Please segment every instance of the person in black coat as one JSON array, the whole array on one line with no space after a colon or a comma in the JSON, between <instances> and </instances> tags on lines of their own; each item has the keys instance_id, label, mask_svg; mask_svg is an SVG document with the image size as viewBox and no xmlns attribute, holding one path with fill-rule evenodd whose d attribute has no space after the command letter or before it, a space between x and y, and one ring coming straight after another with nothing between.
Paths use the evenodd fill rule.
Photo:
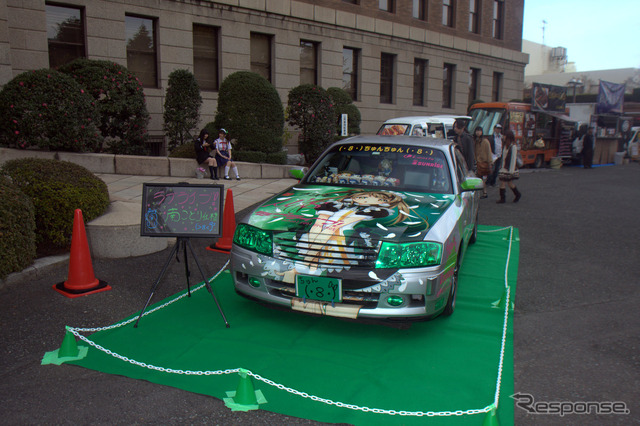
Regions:
<instances>
[{"instance_id":1,"label":"person in black coat","mask_svg":"<svg viewBox=\"0 0 640 426\"><path fill-rule=\"evenodd\" d=\"M200 166L200 171L204 172L203 166L208 166L210 173L210 178L214 180L218 180L217 173L217 163L214 157L210 157L209 150L210 144L208 141L209 133L206 129L202 129L198 138L195 140L194 145L196 155L196 159Z\"/></svg>"},{"instance_id":2,"label":"person in black coat","mask_svg":"<svg viewBox=\"0 0 640 426\"><path fill-rule=\"evenodd\" d=\"M463 123L456 121L454 124L454 130L456 134L455 141L459 147L465 159L467 166L470 171L475 171L476 167L475 163L474 142L471 136L464 129L465 127Z\"/></svg>"},{"instance_id":3,"label":"person in black coat","mask_svg":"<svg viewBox=\"0 0 640 426\"><path fill-rule=\"evenodd\" d=\"M592 168L593 159L594 151L594 147L593 128L589 127L585 136L584 135L582 153L583 165L585 169Z\"/></svg>"}]
</instances>

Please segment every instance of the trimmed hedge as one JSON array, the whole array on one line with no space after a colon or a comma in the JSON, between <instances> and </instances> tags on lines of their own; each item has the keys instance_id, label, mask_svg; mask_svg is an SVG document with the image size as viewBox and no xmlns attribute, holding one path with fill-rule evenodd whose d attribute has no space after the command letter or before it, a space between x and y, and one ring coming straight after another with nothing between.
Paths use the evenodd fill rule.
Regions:
<instances>
[{"instance_id":1,"label":"trimmed hedge","mask_svg":"<svg viewBox=\"0 0 640 426\"><path fill-rule=\"evenodd\" d=\"M181 145L174 148L167 157L178 158L187 158L196 159L195 148L193 143L186 143Z\"/></svg>"},{"instance_id":2,"label":"trimmed hedge","mask_svg":"<svg viewBox=\"0 0 640 426\"><path fill-rule=\"evenodd\" d=\"M62 248L70 247L75 210L81 208L85 222L89 222L103 214L109 204L109 195L107 185L88 170L83 167L70 162L54 160L28 158L7 161L0 170L0 174L8 176L15 185L30 198L35 209L36 241L38 247L51 245Z\"/></svg>"},{"instance_id":3,"label":"trimmed hedge","mask_svg":"<svg viewBox=\"0 0 640 426\"><path fill-rule=\"evenodd\" d=\"M226 128L229 140L236 139L234 149L270 153L282 150L283 144L284 122L284 112L279 94L270 82L263 77L256 73L245 71L238 71L225 78L221 84L218 99L217 110L213 126L214 132L208 127L211 136L216 139L220 128Z\"/></svg>"},{"instance_id":4,"label":"trimmed hedge","mask_svg":"<svg viewBox=\"0 0 640 426\"><path fill-rule=\"evenodd\" d=\"M336 131L336 111L332 98L327 91L317 85L305 84L291 89L288 96L288 111L289 123L301 129L300 147L309 163L313 163L319 156L333 141Z\"/></svg>"},{"instance_id":5,"label":"trimmed hedge","mask_svg":"<svg viewBox=\"0 0 640 426\"><path fill-rule=\"evenodd\" d=\"M34 207L29 197L22 192L17 185L13 184L6 176L0 176L0 279L5 278L8 274L22 270L31 265L36 257L36 240L35 231L36 227Z\"/></svg>"},{"instance_id":6,"label":"trimmed hedge","mask_svg":"<svg viewBox=\"0 0 640 426\"><path fill-rule=\"evenodd\" d=\"M196 127L199 121L202 98L200 93L200 89L193 73L186 69L177 69L170 73L164 106L164 122L163 127L168 140L168 144L170 151L176 147L192 141L197 135Z\"/></svg>"},{"instance_id":7,"label":"trimmed hedge","mask_svg":"<svg viewBox=\"0 0 640 426\"><path fill-rule=\"evenodd\" d=\"M103 139L97 126L100 125L100 118L94 100L75 79L65 74L51 69L42 69L22 73L6 83L0 92L0 146L23 149L37 147L45 150L78 152L98 151L102 145Z\"/></svg>"},{"instance_id":8,"label":"trimmed hedge","mask_svg":"<svg viewBox=\"0 0 640 426\"><path fill-rule=\"evenodd\" d=\"M147 137L147 128L150 118L146 105L146 101L142 84L134 74L125 67L115 62L102 60L77 59L61 67L58 70L72 77L94 98L101 119L100 128L101 133L107 142L107 151L116 154L145 155L149 152L145 145Z\"/></svg>"}]
</instances>

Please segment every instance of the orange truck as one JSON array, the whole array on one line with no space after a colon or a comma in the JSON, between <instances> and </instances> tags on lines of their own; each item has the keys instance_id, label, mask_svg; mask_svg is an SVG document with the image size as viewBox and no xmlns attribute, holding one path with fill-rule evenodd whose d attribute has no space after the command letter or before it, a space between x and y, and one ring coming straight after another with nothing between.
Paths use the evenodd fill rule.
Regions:
<instances>
[{"instance_id":1,"label":"orange truck","mask_svg":"<svg viewBox=\"0 0 640 426\"><path fill-rule=\"evenodd\" d=\"M558 157L564 161L570 161L572 154L572 143L576 133L576 123L565 114L547 111L533 111L530 104L514 102L493 102L489 103L478 103L471 106L469 114L471 119L466 127L472 135L475 128L481 126L485 135L492 135L495 124L501 124L504 130L509 129L513 132L522 157L524 166L542 167L549 163L553 157Z\"/></svg>"}]
</instances>

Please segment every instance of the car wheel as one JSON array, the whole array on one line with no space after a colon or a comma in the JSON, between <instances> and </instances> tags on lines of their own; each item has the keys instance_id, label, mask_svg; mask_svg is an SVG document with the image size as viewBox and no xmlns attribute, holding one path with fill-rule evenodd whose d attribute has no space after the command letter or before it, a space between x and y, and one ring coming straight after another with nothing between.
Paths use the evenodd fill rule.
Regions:
<instances>
[{"instance_id":1,"label":"car wheel","mask_svg":"<svg viewBox=\"0 0 640 426\"><path fill-rule=\"evenodd\" d=\"M544 160L544 156L541 154L537 156L536 157L534 164L535 169L536 168L540 168L543 166Z\"/></svg>"},{"instance_id":2,"label":"car wheel","mask_svg":"<svg viewBox=\"0 0 640 426\"><path fill-rule=\"evenodd\" d=\"M473 244L475 243L477 239L478 225L478 215L479 213L476 214L476 215L474 227L471 235L469 240L469 244Z\"/></svg>"},{"instance_id":3,"label":"car wheel","mask_svg":"<svg viewBox=\"0 0 640 426\"><path fill-rule=\"evenodd\" d=\"M453 275L451 279L451 287L447 303L442 313L443 316L450 316L454 312L456 299L458 278L459 268L459 259L456 263L455 269ZM458 260L460 257L460 252L458 255Z\"/></svg>"}]
</instances>

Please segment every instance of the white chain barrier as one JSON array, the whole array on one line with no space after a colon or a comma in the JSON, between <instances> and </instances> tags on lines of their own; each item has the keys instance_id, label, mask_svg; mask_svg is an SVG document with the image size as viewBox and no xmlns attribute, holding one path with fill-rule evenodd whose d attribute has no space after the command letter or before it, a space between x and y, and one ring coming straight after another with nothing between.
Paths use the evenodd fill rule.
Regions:
<instances>
[{"instance_id":1,"label":"white chain barrier","mask_svg":"<svg viewBox=\"0 0 640 426\"><path fill-rule=\"evenodd\" d=\"M137 319L135 316L125 321L110 326L93 328L79 328L67 326L66 330L72 333L79 339L98 350L123 361L140 367L165 373L174 374L205 376L234 374L243 371L255 379L268 385L301 397L325 404L357 411L391 415L421 417L442 417L472 415L486 413L498 408L507 335L510 300L510 287L508 281L508 270L512 247L513 227L506 227L493 230L479 231L488 233L509 230L509 243L505 270L504 317L495 395L493 403L483 408L451 411L410 411L374 408L356 405L319 397L283 385L243 368L220 370L196 371L167 368L149 364L132 359L114 352L92 341L79 333L84 332L95 332L118 328L131 323ZM175 298L144 313L143 316L149 315L185 297L187 292ZM225 270L229 263L228 260L223 267L206 282L211 283L221 273ZM206 286L204 282L190 292L194 293Z\"/></svg>"}]
</instances>

